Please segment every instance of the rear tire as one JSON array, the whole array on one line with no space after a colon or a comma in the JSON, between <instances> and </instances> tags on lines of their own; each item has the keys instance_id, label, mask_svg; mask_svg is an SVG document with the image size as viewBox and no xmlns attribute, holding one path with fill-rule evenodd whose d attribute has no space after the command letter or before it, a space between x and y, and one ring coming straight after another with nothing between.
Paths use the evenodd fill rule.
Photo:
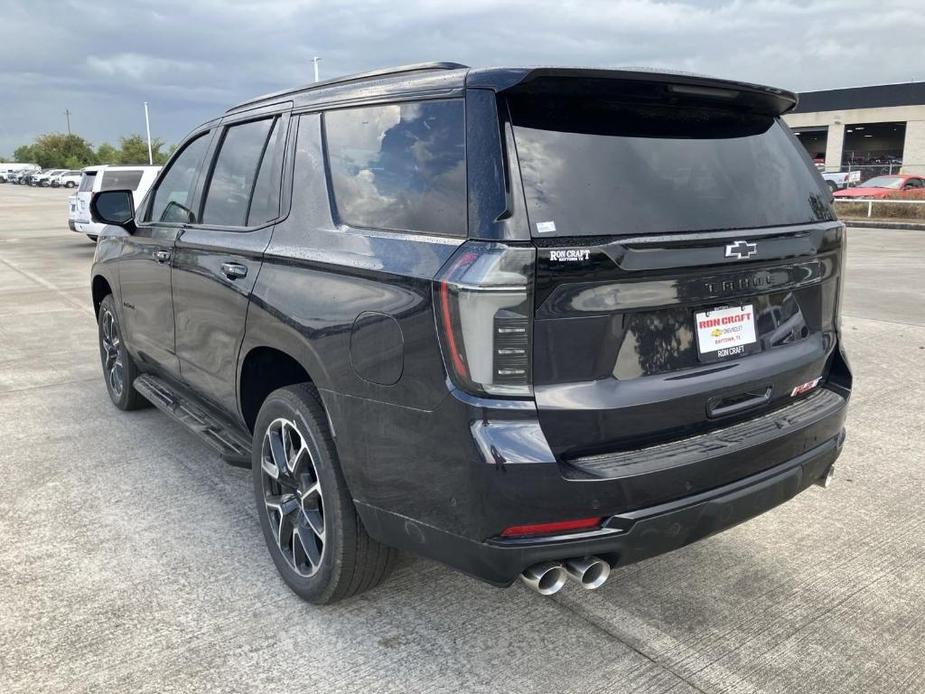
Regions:
<instances>
[{"instance_id":1,"label":"rear tire","mask_svg":"<svg viewBox=\"0 0 925 694\"><path fill-rule=\"evenodd\" d=\"M394 561L395 551L369 537L358 515L341 472L325 412L318 391L308 383L278 389L270 394L261 407L255 424L252 453L252 472L258 515L268 550L284 582L302 599L315 604L327 604L359 594L376 586L386 577Z\"/></svg>"},{"instance_id":2,"label":"rear tire","mask_svg":"<svg viewBox=\"0 0 925 694\"><path fill-rule=\"evenodd\" d=\"M139 372L122 339L122 332L116 311L113 297L110 293L102 300L98 315L98 330L100 354L104 378L109 395L114 405L121 410L134 410L150 405L134 388L133 383Z\"/></svg>"},{"instance_id":3,"label":"rear tire","mask_svg":"<svg viewBox=\"0 0 925 694\"><path fill-rule=\"evenodd\" d=\"M834 193L839 190L838 185L832 181L826 181L827 184L831 192Z\"/></svg>"}]
</instances>

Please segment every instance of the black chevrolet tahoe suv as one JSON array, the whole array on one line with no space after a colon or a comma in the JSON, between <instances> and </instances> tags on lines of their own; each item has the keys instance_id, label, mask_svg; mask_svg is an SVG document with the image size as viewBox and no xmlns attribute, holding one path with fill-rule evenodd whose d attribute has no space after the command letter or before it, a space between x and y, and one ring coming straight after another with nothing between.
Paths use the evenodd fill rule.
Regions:
<instances>
[{"instance_id":1,"label":"black chevrolet tahoe suv","mask_svg":"<svg viewBox=\"0 0 925 694\"><path fill-rule=\"evenodd\" d=\"M762 513L816 483L826 483L842 447L851 377L838 328L846 230L833 213L829 190L779 116L796 106L793 93L756 85L681 74L587 69L474 69L436 62L342 78L248 100L198 128L183 142L137 210L128 190L98 193L91 204L95 221L106 223L91 272L104 378L113 403L124 411L152 403L211 443L228 462L251 468L260 524L272 558L291 590L317 604L341 599L376 585L387 573L397 547L434 559L501 587L521 578L540 593L552 594L571 578L588 589L603 584L612 568L670 551Z\"/></svg>"}]
</instances>

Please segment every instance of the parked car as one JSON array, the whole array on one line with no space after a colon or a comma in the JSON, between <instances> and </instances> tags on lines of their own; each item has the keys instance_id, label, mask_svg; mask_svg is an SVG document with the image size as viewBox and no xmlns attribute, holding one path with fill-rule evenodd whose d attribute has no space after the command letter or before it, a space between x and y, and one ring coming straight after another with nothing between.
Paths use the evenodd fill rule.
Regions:
<instances>
[{"instance_id":1,"label":"parked car","mask_svg":"<svg viewBox=\"0 0 925 694\"><path fill-rule=\"evenodd\" d=\"M10 162L0 162L0 179L4 182L10 182L21 173L30 172L39 168L37 164L32 163Z\"/></svg>"},{"instance_id":2,"label":"parked car","mask_svg":"<svg viewBox=\"0 0 925 694\"><path fill-rule=\"evenodd\" d=\"M48 172L37 179L37 183L42 187L51 187L53 180L67 171L66 169L53 169Z\"/></svg>"},{"instance_id":3,"label":"parked car","mask_svg":"<svg viewBox=\"0 0 925 694\"><path fill-rule=\"evenodd\" d=\"M82 171L78 170L69 170L51 178L50 181L52 187L76 188L79 184L82 176Z\"/></svg>"},{"instance_id":4,"label":"parked car","mask_svg":"<svg viewBox=\"0 0 925 694\"><path fill-rule=\"evenodd\" d=\"M20 182L30 186L37 185L36 181L43 175L48 172L47 168L46 170L34 170L27 173L20 179Z\"/></svg>"},{"instance_id":5,"label":"parked car","mask_svg":"<svg viewBox=\"0 0 925 694\"><path fill-rule=\"evenodd\" d=\"M86 234L90 240L95 241L104 225L93 222L90 215L90 201L93 193L108 190L132 190L135 201L140 204L151 186L161 168L157 166L103 166L84 167L78 188L76 214L73 227L69 226L73 231Z\"/></svg>"},{"instance_id":6,"label":"parked car","mask_svg":"<svg viewBox=\"0 0 925 694\"><path fill-rule=\"evenodd\" d=\"M91 275L105 385L116 408L128 410L152 403L212 444L229 462L250 467L259 519L270 555L287 584L303 599L322 604L362 592L384 579L395 547L431 557L497 586L520 578L543 595L557 592L569 576L586 589L599 587L613 568L667 552L760 514L815 483L827 484L841 449L851 380L838 325L844 236L824 183L778 117L797 103L790 92L731 81L649 72L546 68L478 70L443 62L351 76L244 102L194 130L178 149L140 206L127 191L96 192L91 205L94 221L104 225Z\"/></svg>"},{"instance_id":7,"label":"parked car","mask_svg":"<svg viewBox=\"0 0 925 694\"><path fill-rule=\"evenodd\" d=\"M861 172L858 170L843 172L821 172L822 177L826 182L828 186L833 193L839 190L847 189L850 185L855 185L859 183L861 178Z\"/></svg>"},{"instance_id":8,"label":"parked car","mask_svg":"<svg viewBox=\"0 0 925 694\"><path fill-rule=\"evenodd\" d=\"M837 198L851 198L880 199L890 197L908 197L925 195L925 178L913 175L883 175L872 178L853 188L838 191L833 195Z\"/></svg>"},{"instance_id":9,"label":"parked car","mask_svg":"<svg viewBox=\"0 0 925 694\"><path fill-rule=\"evenodd\" d=\"M51 169L45 169L31 173L27 178L28 185L41 187L43 180L56 170Z\"/></svg>"}]
</instances>

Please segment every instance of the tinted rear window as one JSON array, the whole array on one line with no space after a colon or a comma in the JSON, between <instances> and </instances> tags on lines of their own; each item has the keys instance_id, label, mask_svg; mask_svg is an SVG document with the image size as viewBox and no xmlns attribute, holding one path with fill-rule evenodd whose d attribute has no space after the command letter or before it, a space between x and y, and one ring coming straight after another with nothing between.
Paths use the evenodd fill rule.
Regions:
<instances>
[{"instance_id":1,"label":"tinted rear window","mask_svg":"<svg viewBox=\"0 0 925 694\"><path fill-rule=\"evenodd\" d=\"M333 111L325 114L325 128L329 165L338 215L341 221L352 226L465 235L467 226L464 111L462 99L397 104Z\"/></svg>"},{"instance_id":2,"label":"tinted rear window","mask_svg":"<svg viewBox=\"0 0 925 694\"><path fill-rule=\"evenodd\" d=\"M773 117L698 108L589 102L571 99L537 101L522 99L510 102L516 143L533 235L599 235L653 233L734 229L805 223L834 218L827 197L783 126Z\"/></svg>"},{"instance_id":3,"label":"tinted rear window","mask_svg":"<svg viewBox=\"0 0 925 694\"><path fill-rule=\"evenodd\" d=\"M141 180L143 173L141 170L104 170L102 173L102 181L100 187L100 191L115 190L136 190Z\"/></svg>"}]
</instances>

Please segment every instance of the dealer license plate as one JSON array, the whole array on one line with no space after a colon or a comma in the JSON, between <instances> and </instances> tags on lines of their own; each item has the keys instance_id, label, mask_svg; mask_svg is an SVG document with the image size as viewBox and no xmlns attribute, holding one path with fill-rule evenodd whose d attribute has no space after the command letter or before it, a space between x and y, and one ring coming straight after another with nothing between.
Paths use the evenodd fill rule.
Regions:
<instances>
[{"instance_id":1,"label":"dealer license plate","mask_svg":"<svg viewBox=\"0 0 925 694\"><path fill-rule=\"evenodd\" d=\"M753 305L731 307L723 307L695 313L695 322L698 351L701 361L714 361L742 356L757 350L758 346L756 339Z\"/></svg>"}]
</instances>

